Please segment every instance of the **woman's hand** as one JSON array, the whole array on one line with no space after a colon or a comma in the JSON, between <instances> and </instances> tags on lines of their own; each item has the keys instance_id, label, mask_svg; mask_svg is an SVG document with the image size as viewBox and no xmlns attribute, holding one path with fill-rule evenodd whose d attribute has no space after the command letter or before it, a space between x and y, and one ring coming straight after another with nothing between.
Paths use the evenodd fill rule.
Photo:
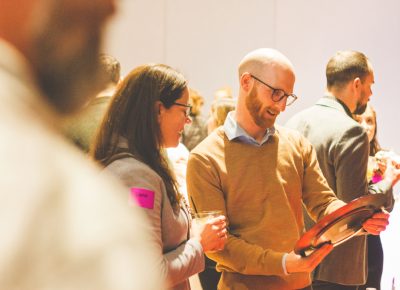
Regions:
<instances>
[{"instance_id":1,"label":"woman's hand","mask_svg":"<svg viewBox=\"0 0 400 290\"><path fill-rule=\"evenodd\" d=\"M220 216L207 219L194 219L192 222L192 237L198 240L202 246L204 252L218 251L223 249L227 240L226 220L225 216L221 215Z\"/></svg>"}]
</instances>

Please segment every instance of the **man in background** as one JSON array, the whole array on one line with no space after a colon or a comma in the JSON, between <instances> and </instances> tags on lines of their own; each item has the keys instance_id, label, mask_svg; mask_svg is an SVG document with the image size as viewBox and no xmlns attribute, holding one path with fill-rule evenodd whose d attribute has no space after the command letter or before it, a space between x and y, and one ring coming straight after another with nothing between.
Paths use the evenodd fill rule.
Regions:
<instances>
[{"instance_id":1,"label":"man in background","mask_svg":"<svg viewBox=\"0 0 400 290\"><path fill-rule=\"evenodd\" d=\"M352 117L352 113L359 114L364 112L372 92L371 88L374 82L373 68L369 60L363 53L355 51L339 51L329 61L326 68L327 88L325 96L318 101L315 105L297 114L287 122L287 126L298 130L312 143L316 150L319 164L323 173L329 184L339 199L348 202L367 193L385 193L387 197L387 206L390 210L393 205L392 187L398 180L400 171L391 166L387 169L385 179L378 183L368 186L367 175L367 168L369 152L369 143L367 135L363 128ZM367 272L366 249L366 236L358 236L335 248L315 270L313 285L313 289L358 289L358 285L365 285Z\"/></svg>"},{"instance_id":2,"label":"man in background","mask_svg":"<svg viewBox=\"0 0 400 290\"><path fill-rule=\"evenodd\" d=\"M120 78L120 73L121 69L119 61L114 57L108 54L100 54L100 69L104 76L104 83L105 89L103 90L82 109L82 111L75 115L72 115L66 122L66 134L77 146L87 153L89 150L96 133L97 129L100 124L107 109L116 87L118 85Z\"/></svg>"},{"instance_id":3,"label":"man in background","mask_svg":"<svg viewBox=\"0 0 400 290\"><path fill-rule=\"evenodd\" d=\"M133 206L129 208L128 198L119 184L105 176L100 177L97 168L86 161L84 156L64 139L59 126L61 118L87 102L87 97L93 96L101 85L98 76L98 57L104 24L115 11L114 0L0 0L0 193L1 197L0 222L0 289L20 289L24 290L49 289L65 290L78 289L142 289L157 290L162 289L159 270L154 267L161 255L155 252L148 230L149 226L139 209Z\"/></svg>"}]
</instances>

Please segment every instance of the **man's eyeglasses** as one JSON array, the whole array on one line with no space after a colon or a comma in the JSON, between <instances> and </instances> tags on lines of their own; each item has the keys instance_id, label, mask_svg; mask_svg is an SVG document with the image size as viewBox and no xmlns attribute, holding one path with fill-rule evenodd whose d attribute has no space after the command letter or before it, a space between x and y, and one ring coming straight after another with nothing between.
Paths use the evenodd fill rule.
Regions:
<instances>
[{"instance_id":1,"label":"man's eyeglasses","mask_svg":"<svg viewBox=\"0 0 400 290\"><path fill-rule=\"evenodd\" d=\"M179 102L175 102L172 104L179 106L186 107L185 115L186 117L190 117L191 113L192 106L187 104L177 103Z\"/></svg>"},{"instance_id":2,"label":"man's eyeglasses","mask_svg":"<svg viewBox=\"0 0 400 290\"><path fill-rule=\"evenodd\" d=\"M251 73L250 75L251 77L264 85L271 89L272 91L271 99L275 102L279 102L280 101L284 98L286 97L286 105L288 106L295 102L297 100L297 96L294 94L289 94L285 93L282 89L278 89L274 88L261 80L253 75Z\"/></svg>"}]
</instances>

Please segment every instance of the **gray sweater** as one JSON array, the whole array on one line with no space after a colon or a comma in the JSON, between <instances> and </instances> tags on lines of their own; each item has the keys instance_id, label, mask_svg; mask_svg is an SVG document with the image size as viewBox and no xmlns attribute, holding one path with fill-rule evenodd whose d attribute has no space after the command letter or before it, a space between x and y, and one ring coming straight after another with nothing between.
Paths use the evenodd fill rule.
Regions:
<instances>
[{"instance_id":1,"label":"gray sweater","mask_svg":"<svg viewBox=\"0 0 400 290\"><path fill-rule=\"evenodd\" d=\"M143 208L149 218L153 228L153 238L163 256L162 260L159 261L162 271L167 282L168 289L181 290L190 289L188 278L193 275L204 270L204 256L202 248L198 241L190 238L190 219L189 214L183 205L178 213L174 212L167 195L165 185L161 177L147 165L131 157L126 157L113 162L106 167L106 170L117 176L127 187L127 196L131 194L132 188L139 188L154 192L154 199L147 200L147 208Z\"/></svg>"}]
</instances>

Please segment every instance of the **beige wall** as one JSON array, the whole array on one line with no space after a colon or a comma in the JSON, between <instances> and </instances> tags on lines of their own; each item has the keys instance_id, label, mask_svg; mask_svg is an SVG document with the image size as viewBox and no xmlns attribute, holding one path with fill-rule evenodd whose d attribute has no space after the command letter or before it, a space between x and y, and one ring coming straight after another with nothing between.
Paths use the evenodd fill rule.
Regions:
<instances>
[{"instance_id":1,"label":"beige wall","mask_svg":"<svg viewBox=\"0 0 400 290\"><path fill-rule=\"evenodd\" d=\"M317 98L323 94L325 82L324 73L325 64L330 56L339 49L356 49L364 52L370 57L376 72L376 83L372 102L378 111L379 121L379 135L382 145L400 152L400 140L397 136L396 118L400 102L399 92L400 74L397 70L400 65L400 18L397 13L400 9L400 1L394 0L377 1L373 0L243 0L120 0L120 12L111 25L107 45L107 51L117 56L121 61L125 73L135 66L146 62L163 62L179 69L189 78L190 85L202 92L209 104L215 89L228 84L237 90L236 67L242 56L252 49L264 46L275 47L287 55L295 65L297 76L295 91L301 98L298 102L280 117L279 122L283 123L295 112L314 103Z\"/></svg>"}]
</instances>

